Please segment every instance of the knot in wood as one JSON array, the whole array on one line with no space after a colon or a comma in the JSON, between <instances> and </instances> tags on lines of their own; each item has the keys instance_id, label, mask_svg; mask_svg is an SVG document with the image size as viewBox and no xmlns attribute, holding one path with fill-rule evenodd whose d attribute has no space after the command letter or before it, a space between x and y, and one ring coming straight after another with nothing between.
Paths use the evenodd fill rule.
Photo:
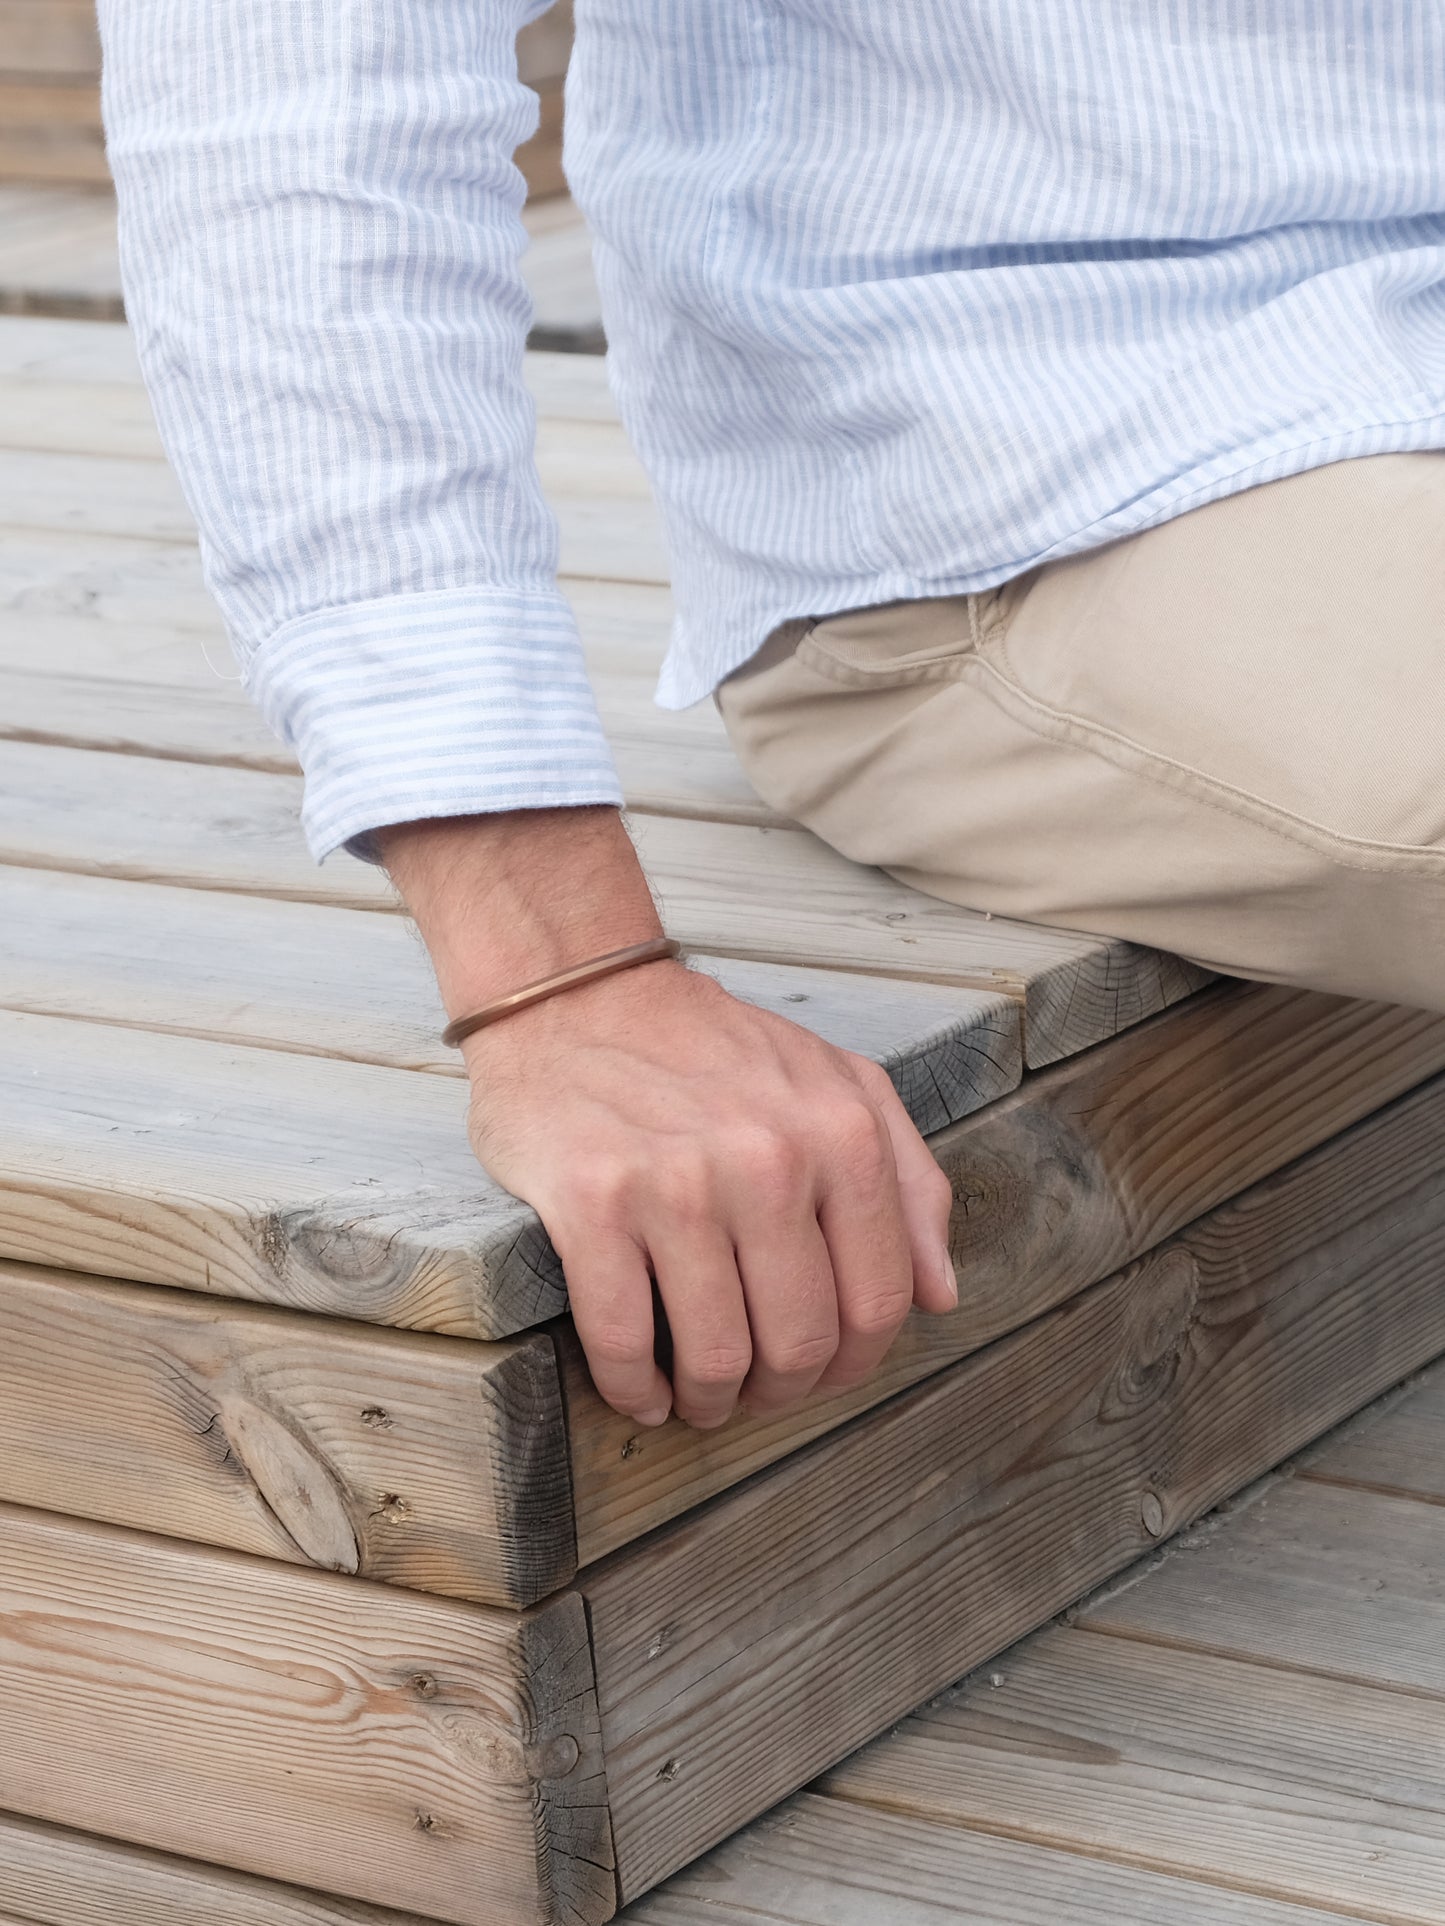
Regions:
<instances>
[{"instance_id":1,"label":"knot in wood","mask_svg":"<svg viewBox=\"0 0 1445 1926\"><path fill-rule=\"evenodd\" d=\"M576 1768L581 1758L580 1745L574 1736L564 1733L527 1746L524 1755L528 1776L535 1782L567 1778Z\"/></svg>"}]
</instances>

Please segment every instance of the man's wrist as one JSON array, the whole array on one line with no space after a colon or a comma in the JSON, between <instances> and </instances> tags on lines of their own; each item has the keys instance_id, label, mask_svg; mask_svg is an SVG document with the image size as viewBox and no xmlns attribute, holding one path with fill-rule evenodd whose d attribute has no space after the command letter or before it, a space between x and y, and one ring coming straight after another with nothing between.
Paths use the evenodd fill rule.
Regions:
<instances>
[{"instance_id":1,"label":"man's wrist","mask_svg":"<svg viewBox=\"0 0 1445 1926\"><path fill-rule=\"evenodd\" d=\"M455 1018L529 983L600 955L661 934L661 922L627 832L616 809L590 808L540 810L399 825L376 832L381 854L429 949L448 1016Z\"/></svg>"}]
</instances>

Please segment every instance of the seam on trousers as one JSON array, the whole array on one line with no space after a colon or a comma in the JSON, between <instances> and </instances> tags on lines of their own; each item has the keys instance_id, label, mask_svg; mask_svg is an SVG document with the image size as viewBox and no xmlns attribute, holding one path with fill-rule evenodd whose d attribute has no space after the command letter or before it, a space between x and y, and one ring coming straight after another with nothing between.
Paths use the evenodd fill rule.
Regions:
<instances>
[{"instance_id":1,"label":"seam on trousers","mask_svg":"<svg viewBox=\"0 0 1445 1926\"><path fill-rule=\"evenodd\" d=\"M1188 796L1203 806L1249 822L1299 846L1329 857L1336 865L1369 873L1403 873L1445 881L1445 848L1376 842L1347 836L1142 745L1116 731L1040 701L1003 673L997 663L977 654L960 666L959 674L1026 727L1049 740L1082 748L1131 773Z\"/></svg>"}]
</instances>

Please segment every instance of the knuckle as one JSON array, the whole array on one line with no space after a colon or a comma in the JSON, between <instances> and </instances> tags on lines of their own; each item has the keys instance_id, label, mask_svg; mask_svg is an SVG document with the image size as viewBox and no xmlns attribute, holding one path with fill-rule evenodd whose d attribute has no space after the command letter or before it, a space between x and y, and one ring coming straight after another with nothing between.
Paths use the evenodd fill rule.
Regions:
<instances>
[{"instance_id":1,"label":"knuckle","mask_svg":"<svg viewBox=\"0 0 1445 1926\"><path fill-rule=\"evenodd\" d=\"M714 1189L713 1175L707 1160L702 1156L675 1150L651 1176L649 1182L650 1196L669 1218L684 1221L699 1219L712 1213Z\"/></svg>"},{"instance_id":2,"label":"knuckle","mask_svg":"<svg viewBox=\"0 0 1445 1926\"><path fill-rule=\"evenodd\" d=\"M626 1209L634 1193L636 1179L632 1165L624 1158L614 1155L596 1154L576 1161L569 1175L574 1206L589 1217L606 1219L617 1215Z\"/></svg>"},{"instance_id":3,"label":"knuckle","mask_svg":"<svg viewBox=\"0 0 1445 1926\"><path fill-rule=\"evenodd\" d=\"M781 1340L767 1349L761 1361L776 1376L787 1379L810 1377L822 1371L836 1354L838 1343L837 1335L827 1332Z\"/></svg>"},{"instance_id":4,"label":"knuckle","mask_svg":"<svg viewBox=\"0 0 1445 1926\"><path fill-rule=\"evenodd\" d=\"M688 1361L686 1374L691 1384L702 1389L723 1389L739 1385L752 1365L751 1348L744 1344L718 1343L703 1350Z\"/></svg>"},{"instance_id":5,"label":"knuckle","mask_svg":"<svg viewBox=\"0 0 1445 1926\"><path fill-rule=\"evenodd\" d=\"M882 1066L870 1059L854 1056L852 1060L855 1074L860 1084L870 1096L876 1098L896 1096L896 1092L891 1078Z\"/></svg>"},{"instance_id":6,"label":"knuckle","mask_svg":"<svg viewBox=\"0 0 1445 1926\"><path fill-rule=\"evenodd\" d=\"M867 1104L854 1102L839 1107L830 1122L830 1135L835 1155L841 1158L855 1180L861 1177L881 1177L886 1167L887 1157L876 1114Z\"/></svg>"},{"instance_id":7,"label":"knuckle","mask_svg":"<svg viewBox=\"0 0 1445 1926\"><path fill-rule=\"evenodd\" d=\"M864 1338L876 1338L892 1334L903 1324L911 1302L911 1291L900 1287L879 1287L861 1296L848 1306L845 1315L847 1327L853 1333Z\"/></svg>"},{"instance_id":8,"label":"knuckle","mask_svg":"<svg viewBox=\"0 0 1445 1926\"><path fill-rule=\"evenodd\" d=\"M652 1350L650 1334L627 1326L606 1326L590 1334L585 1348L593 1367L618 1370L636 1366L651 1360Z\"/></svg>"},{"instance_id":9,"label":"knuckle","mask_svg":"<svg viewBox=\"0 0 1445 1926\"><path fill-rule=\"evenodd\" d=\"M807 1159L802 1144L786 1131L766 1126L752 1126L735 1133L729 1147L729 1160L732 1167L755 1190L768 1197L784 1197L795 1191L806 1177Z\"/></svg>"}]
</instances>

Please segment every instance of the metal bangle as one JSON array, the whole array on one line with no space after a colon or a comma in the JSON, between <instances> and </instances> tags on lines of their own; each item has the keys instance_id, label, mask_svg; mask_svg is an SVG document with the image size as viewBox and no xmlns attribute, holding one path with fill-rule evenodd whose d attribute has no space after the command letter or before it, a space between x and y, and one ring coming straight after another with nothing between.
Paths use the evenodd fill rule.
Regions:
<instances>
[{"instance_id":1,"label":"metal bangle","mask_svg":"<svg viewBox=\"0 0 1445 1926\"><path fill-rule=\"evenodd\" d=\"M533 982L487 1004L478 1011L450 1022L440 1038L445 1046L455 1047L472 1034L508 1016L559 993L645 963L674 958L680 953L681 944L664 936L656 938L604 954L552 976Z\"/></svg>"}]
</instances>

